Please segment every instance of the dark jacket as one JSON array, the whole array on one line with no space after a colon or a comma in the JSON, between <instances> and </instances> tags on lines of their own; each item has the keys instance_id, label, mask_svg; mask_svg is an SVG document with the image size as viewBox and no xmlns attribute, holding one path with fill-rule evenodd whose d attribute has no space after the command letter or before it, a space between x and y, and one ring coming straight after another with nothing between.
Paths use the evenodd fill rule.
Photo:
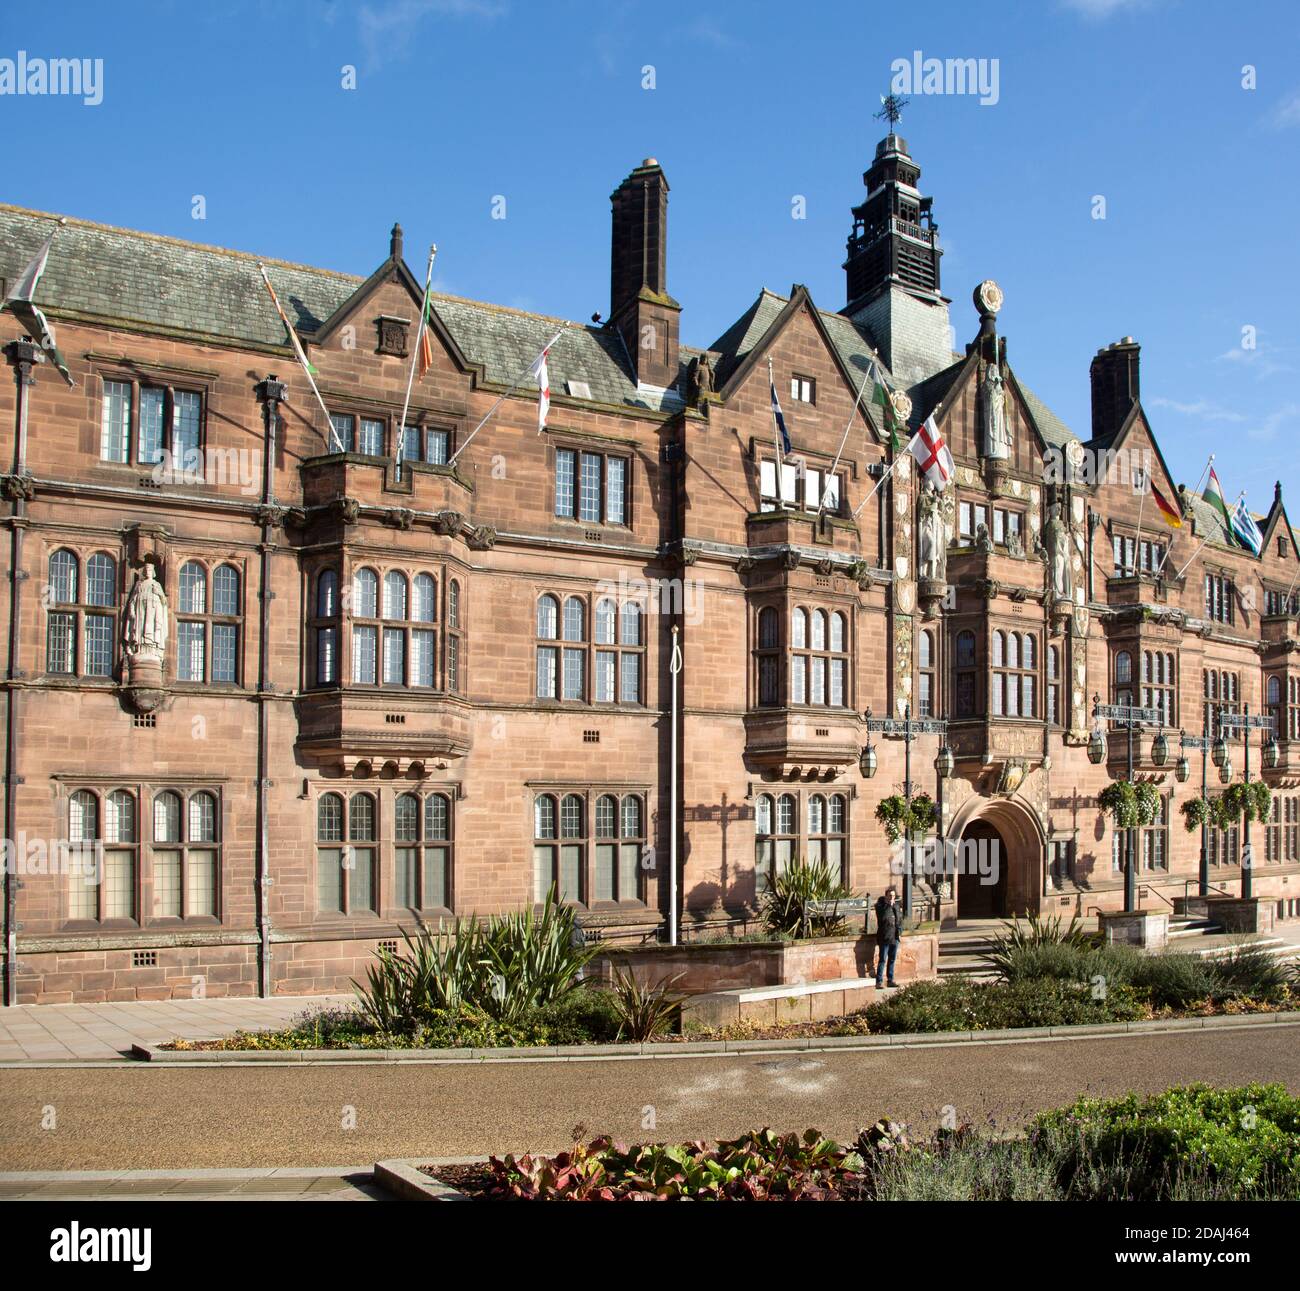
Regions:
<instances>
[{"instance_id":1,"label":"dark jacket","mask_svg":"<svg viewBox=\"0 0 1300 1291\"><path fill-rule=\"evenodd\" d=\"M875 904L877 924L876 936L878 941L886 944L899 942L901 938L902 912L900 904L890 904L883 895Z\"/></svg>"}]
</instances>

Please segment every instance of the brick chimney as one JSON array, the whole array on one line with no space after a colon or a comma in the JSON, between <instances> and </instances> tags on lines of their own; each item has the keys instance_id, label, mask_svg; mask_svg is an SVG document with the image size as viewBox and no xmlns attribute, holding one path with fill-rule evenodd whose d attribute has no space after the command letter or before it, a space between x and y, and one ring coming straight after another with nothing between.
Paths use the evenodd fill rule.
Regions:
<instances>
[{"instance_id":1,"label":"brick chimney","mask_svg":"<svg viewBox=\"0 0 1300 1291\"><path fill-rule=\"evenodd\" d=\"M1139 363L1140 347L1130 335L1099 350L1090 364L1092 416L1092 435L1094 439L1112 435L1118 431L1139 397Z\"/></svg>"},{"instance_id":2,"label":"brick chimney","mask_svg":"<svg viewBox=\"0 0 1300 1291\"><path fill-rule=\"evenodd\" d=\"M611 290L610 324L620 332L633 362L639 384L670 388L677 380L679 364L679 304L667 293L666 278L667 209L669 185L657 161L649 157L621 183L611 196L612 210Z\"/></svg>"}]
</instances>

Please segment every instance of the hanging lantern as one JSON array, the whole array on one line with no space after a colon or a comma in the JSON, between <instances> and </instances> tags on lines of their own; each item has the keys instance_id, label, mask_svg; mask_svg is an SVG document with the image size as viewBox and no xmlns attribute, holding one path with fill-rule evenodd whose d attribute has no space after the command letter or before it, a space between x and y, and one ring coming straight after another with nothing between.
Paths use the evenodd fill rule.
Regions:
<instances>
[{"instance_id":1,"label":"hanging lantern","mask_svg":"<svg viewBox=\"0 0 1300 1291\"><path fill-rule=\"evenodd\" d=\"M1275 737L1270 735L1263 744L1262 756L1265 769L1274 769L1278 764L1280 753L1278 742Z\"/></svg>"},{"instance_id":2,"label":"hanging lantern","mask_svg":"<svg viewBox=\"0 0 1300 1291\"><path fill-rule=\"evenodd\" d=\"M1093 764L1098 765L1104 761L1106 756L1106 741L1100 728L1094 727L1088 741L1088 757Z\"/></svg>"},{"instance_id":3,"label":"hanging lantern","mask_svg":"<svg viewBox=\"0 0 1300 1291\"><path fill-rule=\"evenodd\" d=\"M862 776L869 779L874 777L878 768L878 761L876 751L873 745L869 744L860 752L859 767Z\"/></svg>"},{"instance_id":4,"label":"hanging lantern","mask_svg":"<svg viewBox=\"0 0 1300 1291\"><path fill-rule=\"evenodd\" d=\"M945 743L939 749L934 763L935 769L939 777L945 779L951 776L954 768L954 758L951 748Z\"/></svg>"},{"instance_id":5,"label":"hanging lantern","mask_svg":"<svg viewBox=\"0 0 1300 1291\"><path fill-rule=\"evenodd\" d=\"M1151 751L1151 762L1158 767L1162 766L1166 763L1168 756L1168 742L1164 732L1160 731L1152 742Z\"/></svg>"},{"instance_id":6,"label":"hanging lantern","mask_svg":"<svg viewBox=\"0 0 1300 1291\"><path fill-rule=\"evenodd\" d=\"M1221 734L1213 743L1211 747L1211 760L1216 767L1223 767L1228 758L1228 749L1226 740Z\"/></svg>"},{"instance_id":7,"label":"hanging lantern","mask_svg":"<svg viewBox=\"0 0 1300 1291\"><path fill-rule=\"evenodd\" d=\"M1180 756L1175 765L1175 775L1177 780L1181 783L1186 783L1190 776L1191 770L1189 760L1185 754Z\"/></svg>"},{"instance_id":8,"label":"hanging lantern","mask_svg":"<svg viewBox=\"0 0 1300 1291\"><path fill-rule=\"evenodd\" d=\"M1230 757L1225 754L1225 757L1219 769L1219 776L1222 783L1226 784L1231 781L1233 773L1233 769Z\"/></svg>"}]
</instances>

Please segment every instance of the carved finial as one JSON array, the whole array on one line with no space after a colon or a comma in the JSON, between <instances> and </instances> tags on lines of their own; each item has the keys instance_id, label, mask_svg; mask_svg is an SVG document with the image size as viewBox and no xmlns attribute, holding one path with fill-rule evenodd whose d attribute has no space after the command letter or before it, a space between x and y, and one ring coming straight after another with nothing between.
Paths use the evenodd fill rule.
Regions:
<instances>
[{"instance_id":1,"label":"carved finial","mask_svg":"<svg viewBox=\"0 0 1300 1291\"><path fill-rule=\"evenodd\" d=\"M390 258L396 261L403 259L403 231L400 224L395 222L392 228L390 238Z\"/></svg>"},{"instance_id":2,"label":"carved finial","mask_svg":"<svg viewBox=\"0 0 1300 1291\"><path fill-rule=\"evenodd\" d=\"M891 93L886 96L880 96L882 110L874 115L875 119L884 119L888 124L889 133L894 133L894 128L901 120L902 109L908 105L909 100Z\"/></svg>"}]
</instances>

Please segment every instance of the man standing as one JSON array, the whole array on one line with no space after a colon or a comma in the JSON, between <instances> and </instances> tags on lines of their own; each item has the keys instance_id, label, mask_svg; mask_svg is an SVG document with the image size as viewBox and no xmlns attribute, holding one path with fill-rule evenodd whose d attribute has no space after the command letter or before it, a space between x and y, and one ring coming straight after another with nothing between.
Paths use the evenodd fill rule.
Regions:
<instances>
[{"instance_id":1,"label":"man standing","mask_svg":"<svg viewBox=\"0 0 1300 1291\"><path fill-rule=\"evenodd\" d=\"M902 928L902 911L898 904L897 889L891 885L876 902L875 909L877 923L876 936L877 949L876 966L876 986L879 990L885 985L886 963L888 972L887 986L895 988L895 966Z\"/></svg>"}]
</instances>

